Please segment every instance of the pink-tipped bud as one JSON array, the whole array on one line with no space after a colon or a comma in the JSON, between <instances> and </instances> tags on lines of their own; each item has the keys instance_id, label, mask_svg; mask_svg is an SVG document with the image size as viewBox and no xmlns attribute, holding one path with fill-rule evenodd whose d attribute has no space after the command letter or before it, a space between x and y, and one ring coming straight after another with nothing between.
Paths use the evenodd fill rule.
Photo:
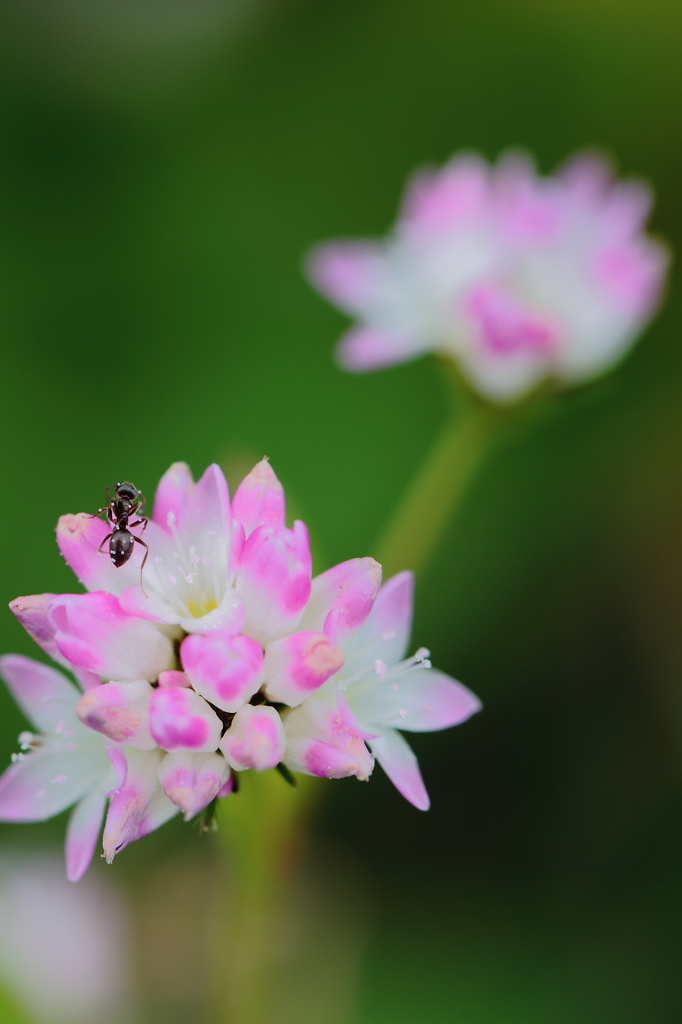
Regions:
<instances>
[{"instance_id":1,"label":"pink-tipped bud","mask_svg":"<svg viewBox=\"0 0 682 1024\"><path fill-rule=\"evenodd\" d=\"M362 730L342 695L334 690L319 692L310 697L302 704L287 714L284 720L287 742L285 764L292 770L319 777L336 778L354 776L363 781L368 779L374 767L374 760L363 740L376 738Z\"/></svg>"},{"instance_id":2,"label":"pink-tipped bud","mask_svg":"<svg viewBox=\"0 0 682 1024\"><path fill-rule=\"evenodd\" d=\"M112 682L95 686L84 694L76 707L76 713L83 724L106 736L113 741L142 750L151 750L157 745L149 730L149 710L153 689L144 679L131 682Z\"/></svg>"},{"instance_id":3,"label":"pink-tipped bud","mask_svg":"<svg viewBox=\"0 0 682 1024\"><path fill-rule=\"evenodd\" d=\"M231 776L228 764L220 753L191 753L187 751L177 751L166 755L159 766L159 778L164 794L183 812L185 820L189 820L202 810L217 796L228 794L223 792Z\"/></svg>"},{"instance_id":4,"label":"pink-tipped bud","mask_svg":"<svg viewBox=\"0 0 682 1024\"><path fill-rule=\"evenodd\" d=\"M183 685L166 685L158 686L152 695L149 710L149 728L152 736L161 748L167 751L186 750L202 753L208 753L217 750L222 730L220 719L205 700L193 690ZM172 673L175 676L183 676L183 673Z\"/></svg>"},{"instance_id":5,"label":"pink-tipped bud","mask_svg":"<svg viewBox=\"0 0 682 1024\"><path fill-rule=\"evenodd\" d=\"M283 759L286 743L286 737L280 717L275 709L265 705L255 706L247 704L238 711L220 743L220 747L231 767L237 771L250 768L260 771L274 767Z\"/></svg>"},{"instance_id":6,"label":"pink-tipped bud","mask_svg":"<svg viewBox=\"0 0 682 1024\"><path fill-rule=\"evenodd\" d=\"M258 526L266 526L277 530L285 527L285 500L283 488L265 457L242 481L235 494L232 503L232 515L243 527L247 538Z\"/></svg>"},{"instance_id":7,"label":"pink-tipped bud","mask_svg":"<svg viewBox=\"0 0 682 1024\"><path fill-rule=\"evenodd\" d=\"M302 631L269 644L266 650L264 668L267 695L272 700L285 703L292 707L298 706L310 693L315 691L342 667L344 659L341 650L333 644L325 634L312 631Z\"/></svg>"},{"instance_id":8,"label":"pink-tipped bud","mask_svg":"<svg viewBox=\"0 0 682 1024\"><path fill-rule=\"evenodd\" d=\"M234 585L244 601L245 611L244 633L259 641L263 645L290 632L298 624L310 594L312 566L308 533L304 523L296 521L292 529L274 529L264 526L258 527L248 539L242 553Z\"/></svg>"},{"instance_id":9,"label":"pink-tipped bud","mask_svg":"<svg viewBox=\"0 0 682 1024\"><path fill-rule=\"evenodd\" d=\"M352 559L337 565L313 579L310 599L300 624L302 628L329 632L324 625L331 613L344 616L348 626L352 628L359 625L364 621L371 610L381 582L382 574L382 566L370 557Z\"/></svg>"},{"instance_id":10,"label":"pink-tipped bud","mask_svg":"<svg viewBox=\"0 0 682 1024\"><path fill-rule=\"evenodd\" d=\"M181 657L184 668L195 690L211 703L224 711L235 712L259 690L263 680L263 654L259 644L245 636L227 636L221 632L207 635L193 634L184 639L181 649Z\"/></svg>"}]
</instances>

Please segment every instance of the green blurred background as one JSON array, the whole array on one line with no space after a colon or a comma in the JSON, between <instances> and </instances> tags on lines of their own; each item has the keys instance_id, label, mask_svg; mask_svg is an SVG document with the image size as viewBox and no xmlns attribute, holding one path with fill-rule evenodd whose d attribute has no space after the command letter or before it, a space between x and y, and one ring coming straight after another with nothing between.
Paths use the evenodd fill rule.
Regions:
<instances>
[{"instance_id":1,"label":"green blurred background","mask_svg":"<svg viewBox=\"0 0 682 1024\"><path fill-rule=\"evenodd\" d=\"M97 508L104 484L128 477L149 493L171 461L186 459L197 473L218 460L233 478L266 452L317 543L318 566L367 553L446 415L447 395L431 358L368 377L346 376L332 366L331 349L345 322L307 287L300 270L302 255L316 241L337 235L383 233L394 217L401 188L413 167L473 146L492 158L512 143L532 149L543 172L585 144L607 148L624 172L645 175L658 191L653 226L675 245L682 234L682 11L672 0L480 0L475 4L430 0L183 0L21 2L0 14L0 258L2 599L75 586L55 547L53 530L58 514ZM676 1024L682 1016L682 570L682 303L674 271L666 306L631 357L611 378L568 397L500 443L480 471L432 566L419 583L414 641L482 697L486 711L458 730L414 739L434 806L425 816L408 806L377 771L370 784L332 783L318 827L318 859L340 895L326 916L343 949L318 946L318 960L346 957L345 978L324 1017L298 1009L299 1020L446 1024ZM210 900L200 882L213 871L211 843L176 822L126 852L113 867L137 913L138 972L143 1023L197 1020L202 970L164 971L151 952L166 924ZM65 822L1 828L1 845L57 844ZM4 691L0 695L0 758L7 763L23 720ZM0 651L36 652L7 611L0 615ZM166 961L187 967L189 954L179 939Z\"/></svg>"}]
</instances>

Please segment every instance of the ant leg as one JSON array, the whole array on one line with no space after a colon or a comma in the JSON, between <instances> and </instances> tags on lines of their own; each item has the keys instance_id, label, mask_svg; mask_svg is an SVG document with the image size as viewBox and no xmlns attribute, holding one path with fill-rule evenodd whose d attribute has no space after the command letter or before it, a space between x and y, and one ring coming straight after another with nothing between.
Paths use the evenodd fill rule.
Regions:
<instances>
[{"instance_id":1,"label":"ant leg","mask_svg":"<svg viewBox=\"0 0 682 1024\"><path fill-rule=\"evenodd\" d=\"M135 522L130 524L130 527L135 527L143 523L142 530L143 533L146 528L149 521L147 517L142 517Z\"/></svg>"},{"instance_id":2,"label":"ant leg","mask_svg":"<svg viewBox=\"0 0 682 1024\"><path fill-rule=\"evenodd\" d=\"M143 514L144 512L146 499L144 495L140 492L138 492L139 497L138 504L142 506L139 512L136 508L136 514L140 515L141 517L145 518Z\"/></svg>"},{"instance_id":3,"label":"ant leg","mask_svg":"<svg viewBox=\"0 0 682 1024\"><path fill-rule=\"evenodd\" d=\"M95 518L101 515L102 513L107 512L110 510L110 506L106 506L97 510L97 512L91 515L87 515L87 518Z\"/></svg>"},{"instance_id":4,"label":"ant leg","mask_svg":"<svg viewBox=\"0 0 682 1024\"><path fill-rule=\"evenodd\" d=\"M108 541L112 536L113 531L112 531L104 537L98 548L98 553L102 553L102 548L106 541Z\"/></svg>"},{"instance_id":5,"label":"ant leg","mask_svg":"<svg viewBox=\"0 0 682 1024\"><path fill-rule=\"evenodd\" d=\"M147 544L142 540L136 536L132 535L135 542L140 544L146 548L145 553L140 569L140 586L143 593L145 597L148 597L144 589L142 578L143 570L149 554L149 549Z\"/></svg>"}]
</instances>

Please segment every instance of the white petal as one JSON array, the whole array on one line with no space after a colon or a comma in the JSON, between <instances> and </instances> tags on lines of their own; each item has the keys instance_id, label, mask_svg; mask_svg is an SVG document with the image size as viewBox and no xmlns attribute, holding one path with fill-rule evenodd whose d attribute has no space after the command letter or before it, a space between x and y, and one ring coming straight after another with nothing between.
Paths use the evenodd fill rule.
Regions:
<instances>
[{"instance_id":1,"label":"white petal","mask_svg":"<svg viewBox=\"0 0 682 1024\"><path fill-rule=\"evenodd\" d=\"M60 722L67 723L71 727L77 723L75 707L81 695L74 685L59 671L26 657L19 655L7 655L0 658L0 672L14 698L26 716L38 730L50 734Z\"/></svg>"},{"instance_id":2,"label":"white petal","mask_svg":"<svg viewBox=\"0 0 682 1024\"><path fill-rule=\"evenodd\" d=\"M406 731L435 731L459 724L481 709L481 702L474 694L460 683L435 669L418 668L392 680L390 675L383 681L360 683L349 686L345 693L346 699L359 720L378 724Z\"/></svg>"},{"instance_id":3,"label":"white petal","mask_svg":"<svg viewBox=\"0 0 682 1024\"><path fill-rule=\"evenodd\" d=\"M92 859L102 825L106 801L106 797L95 787L75 806L70 818L66 835L66 854L67 876L70 881L78 881L85 873Z\"/></svg>"},{"instance_id":4,"label":"white petal","mask_svg":"<svg viewBox=\"0 0 682 1024\"><path fill-rule=\"evenodd\" d=\"M392 729L386 729L380 736L367 743L379 763L400 793L419 810L428 810L431 804L421 776L416 756L400 733Z\"/></svg>"},{"instance_id":5,"label":"white petal","mask_svg":"<svg viewBox=\"0 0 682 1024\"><path fill-rule=\"evenodd\" d=\"M338 642L345 655L345 664L339 676L341 680L352 676L378 659L390 666L398 663L405 657L412 627L414 576L413 572L405 571L394 576L381 587L367 619L358 628L339 635Z\"/></svg>"},{"instance_id":6,"label":"white petal","mask_svg":"<svg viewBox=\"0 0 682 1024\"><path fill-rule=\"evenodd\" d=\"M49 751L29 754L22 760L10 766L0 778L0 821L24 822L46 820L61 812L83 797L100 779L103 767L98 759L86 753Z\"/></svg>"}]
</instances>

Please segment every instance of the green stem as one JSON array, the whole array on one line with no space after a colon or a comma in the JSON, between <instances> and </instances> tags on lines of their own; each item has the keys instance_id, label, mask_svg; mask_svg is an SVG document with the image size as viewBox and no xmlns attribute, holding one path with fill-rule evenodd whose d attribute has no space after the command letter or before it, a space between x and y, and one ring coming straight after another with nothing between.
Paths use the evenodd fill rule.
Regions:
<instances>
[{"instance_id":1,"label":"green stem","mask_svg":"<svg viewBox=\"0 0 682 1024\"><path fill-rule=\"evenodd\" d=\"M298 867L305 846L308 822L320 794L319 780L298 776L294 789L275 771L239 773L240 792L221 802L219 833L226 869L223 913L216 948L219 959L216 968L215 1017L217 1024L269 1024L273 1018L275 968L282 942L284 899Z\"/></svg>"},{"instance_id":2,"label":"green stem","mask_svg":"<svg viewBox=\"0 0 682 1024\"><path fill-rule=\"evenodd\" d=\"M30 1018L18 1004L3 985L0 984L0 1021L4 1024L30 1024Z\"/></svg>"},{"instance_id":3,"label":"green stem","mask_svg":"<svg viewBox=\"0 0 682 1024\"><path fill-rule=\"evenodd\" d=\"M424 569L437 548L457 506L499 426L504 420L504 412L482 404L471 404L450 418L392 517L378 544L376 556L383 566L384 580L400 570L409 568L418 574Z\"/></svg>"}]
</instances>

